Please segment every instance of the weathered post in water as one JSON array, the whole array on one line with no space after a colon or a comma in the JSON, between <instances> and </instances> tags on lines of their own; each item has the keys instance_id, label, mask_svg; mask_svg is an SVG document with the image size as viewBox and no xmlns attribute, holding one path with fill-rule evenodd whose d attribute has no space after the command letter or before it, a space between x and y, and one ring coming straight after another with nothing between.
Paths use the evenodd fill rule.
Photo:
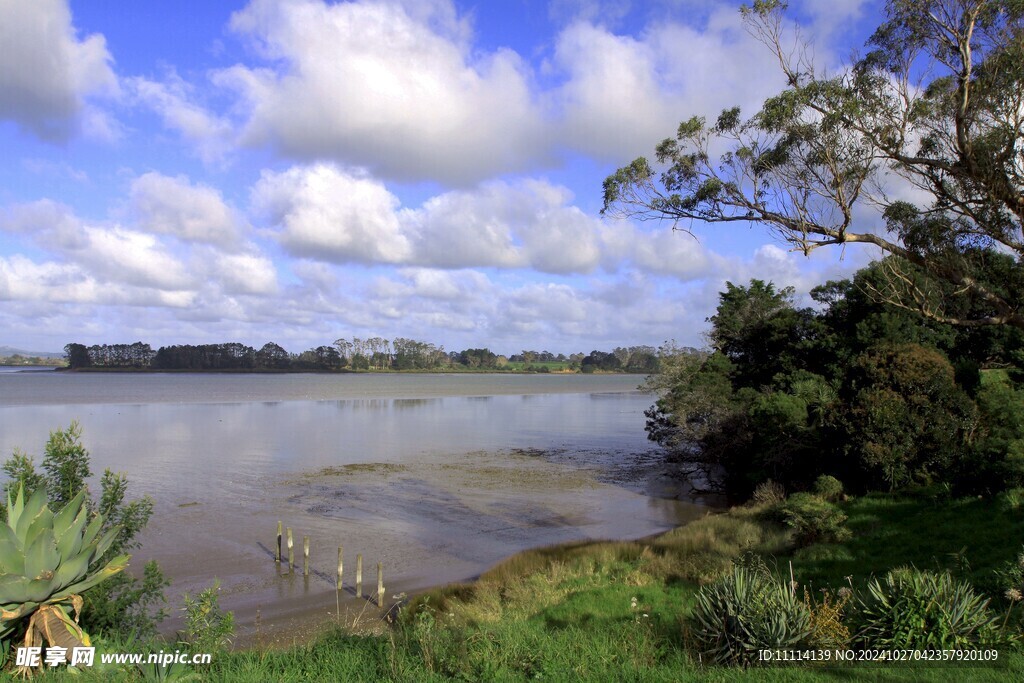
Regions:
<instances>
[{"instance_id":1,"label":"weathered post in water","mask_svg":"<svg viewBox=\"0 0 1024 683\"><path fill-rule=\"evenodd\" d=\"M338 578L335 582L335 588L339 591L341 591L342 582L341 575L341 570L344 564L341 560L341 550L344 546L338 546Z\"/></svg>"},{"instance_id":2,"label":"weathered post in water","mask_svg":"<svg viewBox=\"0 0 1024 683\"><path fill-rule=\"evenodd\" d=\"M377 566L377 603L379 608L383 606L384 591L383 576L382 563L378 561Z\"/></svg>"},{"instance_id":3,"label":"weathered post in water","mask_svg":"<svg viewBox=\"0 0 1024 683\"><path fill-rule=\"evenodd\" d=\"M292 528L288 526L287 530L287 539L288 559L289 573L293 572L294 561L293 538Z\"/></svg>"},{"instance_id":4,"label":"weathered post in water","mask_svg":"<svg viewBox=\"0 0 1024 683\"><path fill-rule=\"evenodd\" d=\"M304 561L303 568L303 576L309 576L309 554L310 544L308 535L303 535L303 557Z\"/></svg>"},{"instance_id":5,"label":"weathered post in water","mask_svg":"<svg viewBox=\"0 0 1024 683\"><path fill-rule=\"evenodd\" d=\"M276 563L280 564L282 557L282 522L279 520L277 524L276 545Z\"/></svg>"},{"instance_id":6,"label":"weathered post in water","mask_svg":"<svg viewBox=\"0 0 1024 683\"><path fill-rule=\"evenodd\" d=\"M361 554L357 554L356 559L356 597L358 598L362 597L362 566L363 562Z\"/></svg>"}]
</instances>

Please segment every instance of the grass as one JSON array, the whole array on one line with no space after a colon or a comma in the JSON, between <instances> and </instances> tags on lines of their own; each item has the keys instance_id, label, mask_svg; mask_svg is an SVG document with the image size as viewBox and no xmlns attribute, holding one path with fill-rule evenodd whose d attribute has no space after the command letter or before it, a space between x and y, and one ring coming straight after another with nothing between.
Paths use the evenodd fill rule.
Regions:
<instances>
[{"instance_id":1,"label":"grass","mask_svg":"<svg viewBox=\"0 0 1024 683\"><path fill-rule=\"evenodd\" d=\"M728 570L733 559L749 551L770 556L787 572L791 559L799 583L840 586L850 574L858 582L896 565L913 563L920 567L953 566L983 590L994 569L1017 554L1024 535L1024 515L999 511L993 501L867 496L843 504L855 537L841 545L814 546L794 552L786 529L765 519L764 508L738 508L724 514L711 515L657 537L634 542L582 542L524 552L496 566L472 584L450 586L419 596L406 607L396 625L361 635L336 629L308 645L281 650L253 650L221 654L201 678L208 681L306 681L310 680L407 681L489 680L498 681L691 681L1003 681L1024 679L1024 654L1004 651L997 667L844 665L829 667L805 665L747 670L704 666L687 645L686 619L699 586ZM132 670L88 671L74 680L140 680ZM47 673L46 679L72 678L67 673Z\"/></svg>"}]
</instances>

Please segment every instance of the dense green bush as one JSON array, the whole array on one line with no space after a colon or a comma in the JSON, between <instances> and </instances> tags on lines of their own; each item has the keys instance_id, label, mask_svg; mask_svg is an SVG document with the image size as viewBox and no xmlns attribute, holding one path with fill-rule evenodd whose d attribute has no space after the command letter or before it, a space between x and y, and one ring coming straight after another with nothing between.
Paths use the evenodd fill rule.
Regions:
<instances>
[{"instance_id":1,"label":"dense green bush","mask_svg":"<svg viewBox=\"0 0 1024 683\"><path fill-rule=\"evenodd\" d=\"M825 500L831 502L835 502L841 499L844 493L844 488L842 483L836 478L830 475L821 475L815 480L813 489L815 494Z\"/></svg>"},{"instance_id":2,"label":"dense green bush","mask_svg":"<svg viewBox=\"0 0 1024 683\"><path fill-rule=\"evenodd\" d=\"M888 572L884 578L869 581L866 593L858 597L853 620L854 646L872 649L966 649L998 644L1004 640L1000 632L998 620L988 609L988 600L975 592L969 583L955 580L948 572L937 573L908 568L899 568Z\"/></svg>"},{"instance_id":3,"label":"dense green bush","mask_svg":"<svg viewBox=\"0 0 1024 683\"><path fill-rule=\"evenodd\" d=\"M839 507L816 495L805 493L797 493L790 496L780 508L783 522L794 529L794 539L799 546L805 546L814 543L842 542L850 537L850 531L844 525L847 518Z\"/></svg>"},{"instance_id":4,"label":"dense green bush","mask_svg":"<svg viewBox=\"0 0 1024 683\"><path fill-rule=\"evenodd\" d=\"M808 607L784 581L774 576L762 565L749 566L735 566L732 572L713 584L702 587L697 596L691 620L691 634L700 653L718 664L749 666L758 664L758 651L767 648L791 649L807 645L811 634L811 614Z\"/></svg>"},{"instance_id":5,"label":"dense green bush","mask_svg":"<svg viewBox=\"0 0 1024 683\"><path fill-rule=\"evenodd\" d=\"M947 358L937 351L915 344L877 346L858 356L849 374L844 401L842 424L847 451L860 468L866 488L898 488L909 484L951 479L968 450L967 436L976 425L976 410L972 401L956 383L954 370Z\"/></svg>"}]
</instances>

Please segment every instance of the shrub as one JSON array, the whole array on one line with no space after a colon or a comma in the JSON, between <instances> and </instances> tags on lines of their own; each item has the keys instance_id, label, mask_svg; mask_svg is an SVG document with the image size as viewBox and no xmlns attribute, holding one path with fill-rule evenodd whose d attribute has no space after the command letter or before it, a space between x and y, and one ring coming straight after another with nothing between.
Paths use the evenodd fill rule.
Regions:
<instances>
[{"instance_id":1,"label":"shrub","mask_svg":"<svg viewBox=\"0 0 1024 683\"><path fill-rule=\"evenodd\" d=\"M715 583L701 588L696 597L696 603L691 620L691 633L701 653L718 664L750 666L758 663L758 651L767 648L792 649L808 644L811 631L811 618L809 609L782 580L774 576L762 564L757 566L734 566L732 572Z\"/></svg>"},{"instance_id":2,"label":"shrub","mask_svg":"<svg viewBox=\"0 0 1024 683\"><path fill-rule=\"evenodd\" d=\"M999 643L1001 639L996 617L988 610L988 600L977 594L969 583L955 580L948 572L937 573L908 568L899 568L888 572L883 580L873 579L867 584L867 593L858 599L854 621L855 627L854 643L860 647L874 649L965 649Z\"/></svg>"},{"instance_id":3,"label":"shrub","mask_svg":"<svg viewBox=\"0 0 1024 683\"><path fill-rule=\"evenodd\" d=\"M86 483L91 476L90 455L81 442L81 427L74 420L67 429L50 432L39 472L32 459L17 450L0 468L11 479L3 486L3 494L9 495L21 486L27 499L35 491L43 491L51 508L60 508L80 494L84 497L84 506L102 519L101 533L113 532L113 539L97 562L108 562L139 547L137 536L146 526L152 514L153 504L149 496L126 502L128 483L126 476L106 470L100 478L100 495L98 501L92 498ZM162 590L170 584L154 561L146 564L142 580L123 571L85 592L81 626L90 633L148 636L156 634L156 624L167 615L160 607L166 602Z\"/></svg>"},{"instance_id":4,"label":"shrub","mask_svg":"<svg viewBox=\"0 0 1024 683\"><path fill-rule=\"evenodd\" d=\"M804 592L804 603L810 613L810 626L811 632L810 639L812 647L826 649L841 649L846 647L850 640L850 631L843 622L843 612L851 598L852 593L849 588L844 588L834 594L827 590L822 590L822 597L820 601L815 600L805 587Z\"/></svg>"},{"instance_id":5,"label":"shrub","mask_svg":"<svg viewBox=\"0 0 1024 683\"><path fill-rule=\"evenodd\" d=\"M1024 547L1023 547L1015 560L1007 562L1003 567L996 571L1000 589L1004 591L1003 595L1009 603L1014 603L1024 601Z\"/></svg>"},{"instance_id":6,"label":"shrub","mask_svg":"<svg viewBox=\"0 0 1024 683\"><path fill-rule=\"evenodd\" d=\"M185 628L181 634L181 642L188 647L190 651L197 653L216 653L224 651L230 644L234 633L234 616L232 612L225 612L220 608L218 595L220 588L219 580L215 580L212 586L202 591L194 598L186 593L183 598L184 604Z\"/></svg>"},{"instance_id":7,"label":"shrub","mask_svg":"<svg viewBox=\"0 0 1024 683\"><path fill-rule=\"evenodd\" d=\"M1016 512L1024 508L1024 488L1013 488L1000 494L998 498L999 507L1005 512Z\"/></svg>"},{"instance_id":8,"label":"shrub","mask_svg":"<svg viewBox=\"0 0 1024 683\"><path fill-rule=\"evenodd\" d=\"M752 502L757 505L776 505L784 501L785 497L785 490L781 484L769 479L757 485L752 496Z\"/></svg>"},{"instance_id":9,"label":"shrub","mask_svg":"<svg viewBox=\"0 0 1024 683\"><path fill-rule=\"evenodd\" d=\"M955 373L949 362L940 352L915 344L877 346L860 355L850 369L840 421L848 451L864 479L860 484L864 488L899 488L912 483L947 482L952 480L968 450L968 438L977 424L976 407L955 381Z\"/></svg>"},{"instance_id":10,"label":"shrub","mask_svg":"<svg viewBox=\"0 0 1024 683\"><path fill-rule=\"evenodd\" d=\"M837 506L817 496L806 493L797 493L788 498L781 508L784 523L794 529L794 539L800 547L820 542L840 542L850 537L850 532L844 525L847 517Z\"/></svg>"},{"instance_id":11,"label":"shrub","mask_svg":"<svg viewBox=\"0 0 1024 683\"><path fill-rule=\"evenodd\" d=\"M821 475L815 480L813 489L815 494L827 501L835 502L843 498L844 490L843 484L835 477L828 475Z\"/></svg>"}]
</instances>

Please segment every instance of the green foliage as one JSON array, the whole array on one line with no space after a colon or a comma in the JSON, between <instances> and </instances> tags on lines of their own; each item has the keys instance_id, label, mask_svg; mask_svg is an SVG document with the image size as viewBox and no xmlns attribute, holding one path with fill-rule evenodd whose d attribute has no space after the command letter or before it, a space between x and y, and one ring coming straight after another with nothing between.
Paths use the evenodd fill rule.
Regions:
<instances>
[{"instance_id":1,"label":"green foliage","mask_svg":"<svg viewBox=\"0 0 1024 683\"><path fill-rule=\"evenodd\" d=\"M783 581L775 577L762 565L735 566L730 574L714 584L703 587L698 593L691 619L691 634L700 652L719 664L749 666L758 665L758 651L768 648L792 649L807 645L811 634L811 614L806 604L797 598L793 589Z\"/></svg>"},{"instance_id":2,"label":"green foliage","mask_svg":"<svg viewBox=\"0 0 1024 683\"><path fill-rule=\"evenodd\" d=\"M999 583L998 588L1002 593L1001 597L1011 604L1024 602L1024 546L1013 560L1008 561L995 572Z\"/></svg>"},{"instance_id":3,"label":"green foliage","mask_svg":"<svg viewBox=\"0 0 1024 683\"><path fill-rule=\"evenodd\" d=\"M996 618L988 609L988 600L977 594L968 583L955 580L948 572L938 573L908 568L900 568L888 572L883 579L872 579L868 584L866 594L858 597L854 618L854 642L858 647L884 649L970 649L1002 643Z\"/></svg>"},{"instance_id":4,"label":"green foliage","mask_svg":"<svg viewBox=\"0 0 1024 683\"><path fill-rule=\"evenodd\" d=\"M1024 487L1024 390L1017 387L1005 376L993 377L991 372L984 375L977 399L981 427L973 449L971 460L963 475L979 489L996 490L1002 487Z\"/></svg>"},{"instance_id":5,"label":"green foliage","mask_svg":"<svg viewBox=\"0 0 1024 683\"><path fill-rule=\"evenodd\" d=\"M1002 492L998 497L1000 508L1006 512L1016 512L1024 510L1024 488L1018 487Z\"/></svg>"},{"instance_id":6,"label":"green foliage","mask_svg":"<svg viewBox=\"0 0 1024 683\"><path fill-rule=\"evenodd\" d=\"M831 502L839 501L843 497L844 493L843 484L836 478L830 475L821 475L815 480L813 488L815 494L824 500Z\"/></svg>"},{"instance_id":7,"label":"green foliage","mask_svg":"<svg viewBox=\"0 0 1024 683\"><path fill-rule=\"evenodd\" d=\"M230 646L234 633L234 616L232 612L225 612L220 608L218 595L220 588L219 580L215 580L212 586L203 590L194 597L186 593L183 598L184 604L183 608L185 624L181 637L182 643L195 653L221 653Z\"/></svg>"},{"instance_id":8,"label":"green foliage","mask_svg":"<svg viewBox=\"0 0 1024 683\"><path fill-rule=\"evenodd\" d=\"M799 546L805 546L815 543L826 543L847 540L850 536L850 531L843 525L848 518L839 507L816 495L805 493L797 493L790 496L781 507L781 512L784 522L794 530L794 539Z\"/></svg>"},{"instance_id":9,"label":"green foliage","mask_svg":"<svg viewBox=\"0 0 1024 683\"><path fill-rule=\"evenodd\" d=\"M915 344L872 348L858 357L847 380L842 426L848 450L871 488L885 485L893 489L911 483L948 479L967 451L967 438L976 424L975 406L955 382L954 371L948 360L938 352Z\"/></svg>"},{"instance_id":10,"label":"green foliage","mask_svg":"<svg viewBox=\"0 0 1024 683\"><path fill-rule=\"evenodd\" d=\"M67 508L67 502L81 498L83 509L93 523L99 524L98 534L109 539L101 556L94 561L105 565L138 547L137 535L148 524L154 504L148 497L125 502L128 483L126 476L106 470L100 480L100 497L98 503L90 497L86 479L91 475L89 454L81 442L81 428L77 422L72 422L68 429L50 432L41 466L42 473L37 472L32 459L17 451L1 468L11 479L4 488L8 493L17 482L25 482L27 491L32 489L43 494L53 508ZM155 634L157 623L166 616L161 606L165 601L162 590L169 584L154 561L146 565L141 580L125 572L117 573L84 593L85 608L81 616L81 624L88 632L145 636Z\"/></svg>"},{"instance_id":11,"label":"green foliage","mask_svg":"<svg viewBox=\"0 0 1024 683\"><path fill-rule=\"evenodd\" d=\"M125 569L129 556L121 555L105 561L106 554L115 541L120 529L114 528L103 532L104 520L102 515L91 516L86 508L84 491L80 491L56 515L48 508L45 489L39 489L26 499L20 487L15 496L8 496L6 521L0 528L0 640L4 639L14 631L20 621L45 605L71 604L77 596Z\"/></svg>"},{"instance_id":12,"label":"green foliage","mask_svg":"<svg viewBox=\"0 0 1024 683\"><path fill-rule=\"evenodd\" d=\"M66 430L51 431L45 449L45 455L41 467L46 473L45 477L49 501L57 507L62 507L81 491L87 491L86 480L91 474L88 454L81 442L81 426L74 420Z\"/></svg>"},{"instance_id":13,"label":"green foliage","mask_svg":"<svg viewBox=\"0 0 1024 683\"><path fill-rule=\"evenodd\" d=\"M0 491L4 500L14 496L20 489L26 497L30 497L38 490L46 488L46 478L35 470L34 464L31 458L18 449L15 449L12 455L0 468L8 478ZM7 517L7 508L0 505L0 521L5 521Z\"/></svg>"}]
</instances>

